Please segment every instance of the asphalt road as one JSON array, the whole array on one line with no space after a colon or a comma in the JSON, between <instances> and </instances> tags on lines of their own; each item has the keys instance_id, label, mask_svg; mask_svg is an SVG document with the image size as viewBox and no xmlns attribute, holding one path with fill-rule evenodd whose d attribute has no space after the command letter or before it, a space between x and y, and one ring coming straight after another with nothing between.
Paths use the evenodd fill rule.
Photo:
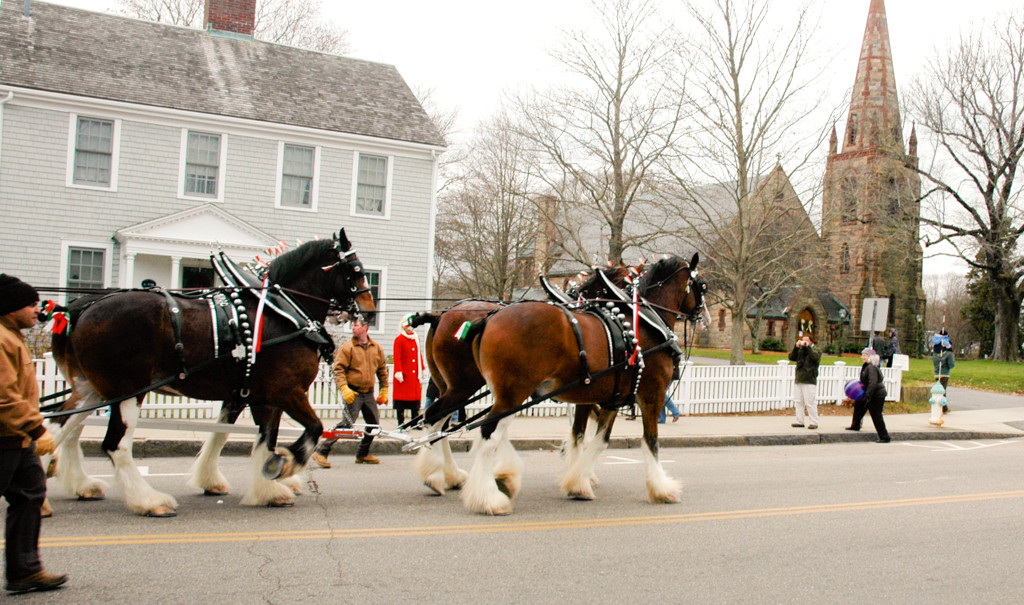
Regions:
<instances>
[{"instance_id":1,"label":"asphalt road","mask_svg":"<svg viewBox=\"0 0 1024 605\"><path fill-rule=\"evenodd\" d=\"M183 484L190 458L152 458L140 461L155 487L173 493L182 505L176 519L147 519L128 513L116 487L102 503L62 500L59 487L50 486L56 516L43 522L43 559L49 569L71 574L70 583L59 594L18 596L18 603L402 603L631 603L651 601L689 603L1019 603L1024 586L1020 565L1024 535L1024 488L1020 467L1024 441L861 443L803 446L664 449L665 468L685 485L682 503L655 506L646 502L639 450L608 450L598 466L598 501L565 501L555 486L561 458L551 451L524 452L524 485L513 516L490 518L466 513L456 493L435 497L414 478L411 455L384 456L380 466L353 465L346 456L334 456L335 469L308 471L309 491L290 509L248 508L237 503L249 472L247 458L223 458L222 466L236 493L223 498L201 496ZM93 457L85 461L89 472L110 475L110 463ZM462 467L469 469L469 454L455 454Z\"/></svg>"}]
</instances>

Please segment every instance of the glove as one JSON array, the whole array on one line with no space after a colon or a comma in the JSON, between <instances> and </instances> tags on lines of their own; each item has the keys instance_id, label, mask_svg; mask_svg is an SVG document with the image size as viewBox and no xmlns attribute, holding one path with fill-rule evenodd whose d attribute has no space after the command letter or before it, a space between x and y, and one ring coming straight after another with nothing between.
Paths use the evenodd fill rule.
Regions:
<instances>
[{"instance_id":1,"label":"glove","mask_svg":"<svg viewBox=\"0 0 1024 605\"><path fill-rule=\"evenodd\" d=\"M400 383L404 383L404 376L403 372L399 371L394 374L394 376L395 380Z\"/></svg>"},{"instance_id":2,"label":"glove","mask_svg":"<svg viewBox=\"0 0 1024 605\"><path fill-rule=\"evenodd\" d=\"M385 405L388 403L388 387L382 387L378 396L376 400L378 404Z\"/></svg>"},{"instance_id":3,"label":"glove","mask_svg":"<svg viewBox=\"0 0 1024 605\"><path fill-rule=\"evenodd\" d=\"M349 388L346 384L341 387L341 393L343 401L347 404L353 404L357 396L357 393Z\"/></svg>"},{"instance_id":4,"label":"glove","mask_svg":"<svg viewBox=\"0 0 1024 605\"><path fill-rule=\"evenodd\" d=\"M55 451L55 442L53 437L47 429L35 442L35 453L40 456L51 454Z\"/></svg>"}]
</instances>

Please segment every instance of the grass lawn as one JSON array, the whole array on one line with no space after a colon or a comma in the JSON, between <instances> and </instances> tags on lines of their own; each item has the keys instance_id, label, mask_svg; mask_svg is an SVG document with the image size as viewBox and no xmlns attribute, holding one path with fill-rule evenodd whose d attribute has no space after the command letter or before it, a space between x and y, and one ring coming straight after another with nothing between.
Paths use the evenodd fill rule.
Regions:
<instances>
[{"instance_id":1,"label":"grass lawn","mask_svg":"<svg viewBox=\"0 0 1024 605\"><path fill-rule=\"evenodd\" d=\"M952 386L1006 393L1024 395L1024 363L1012 363L987 360L957 360L951 373L950 382ZM934 383L933 365L930 358L910 358L910 371L905 373L903 383L905 387L918 387L929 386ZM764 352L756 355L747 351L744 356L747 363L775 364L779 359L788 359L788 353ZM728 350L694 348L692 355L698 357L729 359L730 355ZM824 355L821 364L831 364L837 361L843 361L850 365L861 365L860 357L850 354L841 357Z\"/></svg>"}]
</instances>

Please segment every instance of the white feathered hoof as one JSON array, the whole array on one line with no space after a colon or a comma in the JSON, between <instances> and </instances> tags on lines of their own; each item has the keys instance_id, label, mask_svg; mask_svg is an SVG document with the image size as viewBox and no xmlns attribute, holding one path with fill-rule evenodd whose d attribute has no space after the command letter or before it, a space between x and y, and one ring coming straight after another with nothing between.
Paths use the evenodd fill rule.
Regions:
<instances>
[{"instance_id":1,"label":"white feathered hoof","mask_svg":"<svg viewBox=\"0 0 1024 605\"><path fill-rule=\"evenodd\" d=\"M444 477L448 488L452 490L461 490L468 479L469 473L457 467L453 469L446 469L444 473Z\"/></svg>"},{"instance_id":2,"label":"white feathered hoof","mask_svg":"<svg viewBox=\"0 0 1024 605\"><path fill-rule=\"evenodd\" d=\"M294 495L298 496L302 495L302 484L299 475L296 474L279 479L279 482L289 488Z\"/></svg>"},{"instance_id":3,"label":"white feathered hoof","mask_svg":"<svg viewBox=\"0 0 1024 605\"><path fill-rule=\"evenodd\" d=\"M565 496L573 500L590 501L596 498L591 479L575 476L577 477L564 479L560 485L561 489Z\"/></svg>"},{"instance_id":4,"label":"white feathered hoof","mask_svg":"<svg viewBox=\"0 0 1024 605\"><path fill-rule=\"evenodd\" d=\"M504 474L495 474L495 482L500 492L504 494L510 499L514 499L521 490L522 481L521 474L510 473Z\"/></svg>"},{"instance_id":5,"label":"white feathered hoof","mask_svg":"<svg viewBox=\"0 0 1024 605\"><path fill-rule=\"evenodd\" d=\"M447 488L447 483L443 466L443 459L439 450L434 447L428 446L418 450L415 459L414 466L423 484L437 495L443 496Z\"/></svg>"},{"instance_id":6,"label":"white feathered hoof","mask_svg":"<svg viewBox=\"0 0 1024 605\"><path fill-rule=\"evenodd\" d=\"M91 487L83 489L76 494L76 498L80 501L97 501L104 500L106 496L103 487L96 485Z\"/></svg>"},{"instance_id":7,"label":"white feathered hoof","mask_svg":"<svg viewBox=\"0 0 1024 605\"><path fill-rule=\"evenodd\" d=\"M494 516L502 516L511 514L513 511L512 501L509 497L500 491L495 486L493 491L481 494L477 494L472 490L467 488L462 491L462 500L467 509L475 513Z\"/></svg>"},{"instance_id":8,"label":"white feathered hoof","mask_svg":"<svg viewBox=\"0 0 1024 605\"><path fill-rule=\"evenodd\" d=\"M667 477L663 477L661 481L648 481L647 485L648 499L650 503L677 503L681 500L682 490L681 482Z\"/></svg>"}]
</instances>

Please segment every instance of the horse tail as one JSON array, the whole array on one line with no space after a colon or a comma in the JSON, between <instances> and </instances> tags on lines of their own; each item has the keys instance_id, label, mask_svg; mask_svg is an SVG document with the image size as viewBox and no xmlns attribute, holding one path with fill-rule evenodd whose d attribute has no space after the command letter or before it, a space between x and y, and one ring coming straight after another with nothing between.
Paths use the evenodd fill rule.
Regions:
<instances>
[{"instance_id":1,"label":"horse tail","mask_svg":"<svg viewBox=\"0 0 1024 605\"><path fill-rule=\"evenodd\" d=\"M442 317L442 313L422 312L418 312L411 317L409 321L409 325L414 328L426 324L430 324L431 328L435 328Z\"/></svg>"}]
</instances>

